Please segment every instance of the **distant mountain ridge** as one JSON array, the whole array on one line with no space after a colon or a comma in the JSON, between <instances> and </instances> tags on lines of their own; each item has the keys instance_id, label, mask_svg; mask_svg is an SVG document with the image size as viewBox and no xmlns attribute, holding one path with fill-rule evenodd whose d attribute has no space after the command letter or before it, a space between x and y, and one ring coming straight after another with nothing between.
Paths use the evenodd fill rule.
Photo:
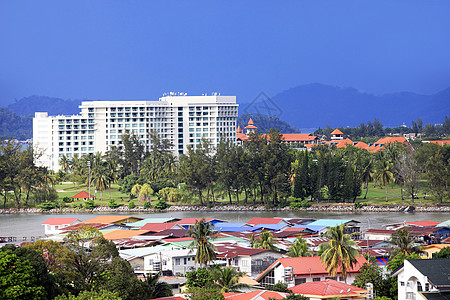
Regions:
<instances>
[{"instance_id":1,"label":"distant mountain ridge","mask_svg":"<svg viewBox=\"0 0 450 300\"><path fill-rule=\"evenodd\" d=\"M278 107L280 113L276 116L294 126L299 128L310 127L324 127L328 124L333 127L353 127L365 122L371 121L376 118L387 126L399 126L403 123L409 125L420 116L424 123L438 123L443 121L446 115L450 115L450 87L433 95L422 95L410 92L402 92L377 95L359 91L351 87L345 88L315 83L295 87L284 91L271 97L271 101ZM240 109L244 108L248 105L241 102Z\"/></svg>"},{"instance_id":2,"label":"distant mountain ridge","mask_svg":"<svg viewBox=\"0 0 450 300\"><path fill-rule=\"evenodd\" d=\"M32 95L34 96L27 97L17 100L13 103L7 106L7 108L20 115L25 116L34 116L35 112L48 112L49 115L68 115L77 114L80 112L79 105L81 105L81 100L65 100L60 98Z\"/></svg>"}]
</instances>

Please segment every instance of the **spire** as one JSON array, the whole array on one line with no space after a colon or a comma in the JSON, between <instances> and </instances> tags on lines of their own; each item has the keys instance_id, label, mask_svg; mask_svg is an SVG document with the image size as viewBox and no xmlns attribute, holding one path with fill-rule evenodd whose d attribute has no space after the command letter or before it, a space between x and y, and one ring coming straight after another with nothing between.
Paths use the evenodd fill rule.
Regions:
<instances>
[{"instance_id":1,"label":"spire","mask_svg":"<svg viewBox=\"0 0 450 300\"><path fill-rule=\"evenodd\" d=\"M248 124L249 125L253 125L254 124L252 118L250 118Z\"/></svg>"},{"instance_id":2,"label":"spire","mask_svg":"<svg viewBox=\"0 0 450 300\"><path fill-rule=\"evenodd\" d=\"M237 133L242 133L243 132L241 128L239 127L241 126L238 126L237 131Z\"/></svg>"}]
</instances>

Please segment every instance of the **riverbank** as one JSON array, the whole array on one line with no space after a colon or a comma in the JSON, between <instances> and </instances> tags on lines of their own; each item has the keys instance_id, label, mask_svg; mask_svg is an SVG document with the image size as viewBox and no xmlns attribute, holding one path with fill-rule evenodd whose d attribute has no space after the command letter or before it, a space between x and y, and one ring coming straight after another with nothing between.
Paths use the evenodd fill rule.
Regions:
<instances>
[{"instance_id":1,"label":"riverbank","mask_svg":"<svg viewBox=\"0 0 450 300\"><path fill-rule=\"evenodd\" d=\"M253 206L223 205L211 207L192 205L174 205L164 210L151 209L146 209L142 207L130 208L123 206L113 209L106 206L99 206L91 210L87 209L76 209L72 208L56 209L45 211L39 208L7 209L0 209L0 214L62 214L85 213L153 213L176 212L181 212L185 211L190 212L200 211L205 212L219 212L250 211L260 212L264 211L309 212L332 212L355 213L372 213L381 212L386 213L393 212L397 213L406 211L425 212L450 212L450 205L430 206L413 206L391 205L368 205L357 208L351 204L321 204L319 205L313 205L307 208L293 209L289 207L281 208L267 208L263 206Z\"/></svg>"}]
</instances>

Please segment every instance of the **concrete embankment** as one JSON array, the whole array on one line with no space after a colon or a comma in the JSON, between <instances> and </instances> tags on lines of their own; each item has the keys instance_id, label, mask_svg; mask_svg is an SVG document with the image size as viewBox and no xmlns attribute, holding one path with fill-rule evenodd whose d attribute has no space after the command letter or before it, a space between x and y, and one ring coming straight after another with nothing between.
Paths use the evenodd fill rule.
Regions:
<instances>
[{"instance_id":1,"label":"concrete embankment","mask_svg":"<svg viewBox=\"0 0 450 300\"><path fill-rule=\"evenodd\" d=\"M130 209L124 206L113 209L106 206L99 206L92 210L68 208L61 209L54 209L47 211L43 211L39 208L5 209L0 209L0 214L41 214L45 213L52 214L92 213L139 213L166 212L189 211L239 211L294 211L317 212L327 212L360 213L375 213L401 212L406 210L418 212L450 212L450 205L434 206L422 206L382 205L368 205L357 208L353 205L331 204L322 204L320 205L314 205L305 209L293 210L289 207L281 208L267 208L263 206L223 205L211 207L191 205L174 205L167 209L162 211L154 209L145 209L141 207Z\"/></svg>"}]
</instances>

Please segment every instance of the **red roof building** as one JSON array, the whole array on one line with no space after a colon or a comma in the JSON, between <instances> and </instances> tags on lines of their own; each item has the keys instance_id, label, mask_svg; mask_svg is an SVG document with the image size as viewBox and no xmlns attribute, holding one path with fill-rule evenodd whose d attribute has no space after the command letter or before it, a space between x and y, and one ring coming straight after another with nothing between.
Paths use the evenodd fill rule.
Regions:
<instances>
[{"instance_id":1,"label":"red roof building","mask_svg":"<svg viewBox=\"0 0 450 300\"><path fill-rule=\"evenodd\" d=\"M80 192L74 196L70 197L73 199L95 199L95 196L91 195L88 193L84 191L82 191Z\"/></svg>"},{"instance_id":2,"label":"red roof building","mask_svg":"<svg viewBox=\"0 0 450 300\"><path fill-rule=\"evenodd\" d=\"M246 223L249 225L253 226L261 224L277 224L284 223L289 224L289 223L281 218L265 218L255 217Z\"/></svg>"},{"instance_id":3,"label":"red roof building","mask_svg":"<svg viewBox=\"0 0 450 300\"><path fill-rule=\"evenodd\" d=\"M153 232L160 232L166 230L171 229L174 227L177 229L184 229L182 226L175 223L148 223L146 224L139 229L143 230L147 230Z\"/></svg>"},{"instance_id":4,"label":"red roof building","mask_svg":"<svg viewBox=\"0 0 450 300\"><path fill-rule=\"evenodd\" d=\"M424 227L431 227L436 226L441 223L440 222L430 221L417 221L413 222L406 222L409 226Z\"/></svg>"},{"instance_id":5,"label":"red roof building","mask_svg":"<svg viewBox=\"0 0 450 300\"><path fill-rule=\"evenodd\" d=\"M284 275L286 270L290 269L292 273L292 279L287 285L291 287L301 283L325 280L330 278L325 266L318 255L313 257L294 257L280 258L276 261L255 279L263 285L263 286L272 285L279 281L285 282L285 277ZM360 268L368 261L362 256L357 256L357 262L347 273L347 282L352 283L359 272ZM338 272L338 277L339 281L344 281L341 276L341 272Z\"/></svg>"},{"instance_id":6,"label":"red roof building","mask_svg":"<svg viewBox=\"0 0 450 300\"><path fill-rule=\"evenodd\" d=\"M279 299L283 299L289 294L287 293L278 292L272 291L265 290L261 291L255 291L244 293L230 295L224 298L227 300L260 300Z\"/></svg>"},{"instance_id":7,"label":"red roof building","mask_svg":"<svg viewBox=\"0 0 450 300\"><path fill-rule=\"evenodd\" d=\"M82 221L77 218L51 218L42 223L42 225L44 225L45 234L48 235L58 234L62 232L62 228L80 223Z\"/></svg>"},{"instance_id":8,"label":"red roof building","mask_svg":"<svg viewBox=\"0 0 450 300\"><path fill-rule=\"evenodd\" d=\"M362 295L369 292L367 290L344 283L329 279L324 280L316 282L309 282L297 285L288 289L296 294L300 294L308 298L321 299L343 298L348 299L365 299L367 295Z\"/></svg>"}]
</instances>

